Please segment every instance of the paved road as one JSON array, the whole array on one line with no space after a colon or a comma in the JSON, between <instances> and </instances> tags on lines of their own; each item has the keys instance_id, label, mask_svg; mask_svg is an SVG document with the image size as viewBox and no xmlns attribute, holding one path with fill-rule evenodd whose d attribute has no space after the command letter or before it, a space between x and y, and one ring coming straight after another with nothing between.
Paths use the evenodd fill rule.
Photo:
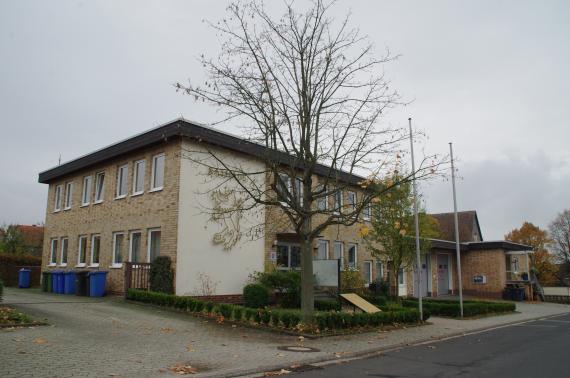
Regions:
<instances>
[{"instance_id":1,"label":"paved road","mask_svg":"<svg viewBox=\"0 0 570 378\"><path fill-rule=\"evenodd\" d=\"M444 341L392 351L373 358L352 361L344 364L328 365L321 369L308 371L294 375L301 377L447 377L451 376L516 378L527 377L570 377L570 315L563 315L499 329L451 339Z\"/></svg>"}]
</instances>

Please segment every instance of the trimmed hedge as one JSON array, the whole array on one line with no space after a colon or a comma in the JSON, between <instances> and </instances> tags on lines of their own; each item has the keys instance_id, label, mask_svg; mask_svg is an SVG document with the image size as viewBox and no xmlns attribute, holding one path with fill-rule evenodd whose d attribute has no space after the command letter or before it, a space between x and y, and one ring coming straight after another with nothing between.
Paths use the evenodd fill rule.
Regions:
<instances>
[{"instance_id":1,"label":"trimmed hedge","mask_svg":"<svg viewBox=\"0 0 570 378\"><path fill-rule=\"evenodd\" d=\"M249 284L244 287L243 292L243 297L246 307L255 308L260 308L264 307L268 305L269 298L268 291L266 287L260 284Z\"/></svg>"},{"instance_id":2,"label":"trimmed hedge","mask_svg":"<svg viewBox=\"0 0 570 378\"><path fill-rule=\"evenodd\" d=\"M127 299L164 306L172 307L193 313L201 313L205 315L220 315L229 320L248 323L253 322L275 328L296 329L301 325L301 311L294 309L257 309L228 304L221 304L217 305L211 302L206 303L191 297L170 295L164 293L150 292L134 289L128 289ZM399 306L390 306L385 308L385 311L373 314L361 313L345 313L333 311L315 311L315 323L320 331L368 327L375 327L397 323L419 323L419 313L416 309L406 308ZM428 319L424 315L424 320Z\"/></svg>"},{"instance_id":3,"label":"trimmed hedge","mask_svg":"<svg viewBox=\"0 0 570 378\"><path fill-rule=\"evenodd\" d=\"M174 276L173 271L171 267L171 261L170 257L166 256L157 256L154 260L151 265L150 273L150 287L152 291L159 292L168 293L170 294L174 292L173 286L173 282Z\"/></svg>"},{"instance_id":4,"label":"trimmed hedge","mask_svg":"<svg viewBox=\"0 0 570 378\"><path fill-rule=\"evenodd\" d=\"M3 293L4 285L2 280L0 278L0 302L2 302L3 298Z\"/></svg>"},{"instance_id":5,"label":"trimmed hedge","mask_svg":"<svg viewBox=\"0 0 570 378\"><path fill-rule=\"evenodd\" d=\"M341 305L339 301L340 300L332 299L315 299L314 302L314 306L317 311L340 311L341 309Z\"/></svg>"},{"instance_id":6,"label":"trimmed hedge","mask_svg":"<svg viewBox=\"0 0 570 378\"><path fill-rule=\"evenodd\" d=\"M514 312L517 306L513 303L503 302L478 301L468 300L463 303L464 316L468 317L496 313ZM456 317L460 317L460 306L458 301L452 300L435 300L423 299L423 307L429 311L433 315L437 316ZM413 299L402 300L402 305L406 307L418 307L418 300Z\"/></svg>"}]
</instances>

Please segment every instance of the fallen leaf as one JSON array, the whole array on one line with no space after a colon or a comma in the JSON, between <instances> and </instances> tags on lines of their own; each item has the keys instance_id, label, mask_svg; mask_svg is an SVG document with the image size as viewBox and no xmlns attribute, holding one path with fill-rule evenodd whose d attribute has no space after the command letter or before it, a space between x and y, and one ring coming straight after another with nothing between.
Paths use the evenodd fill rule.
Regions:
<instances>
[{"instance_id":1,"label":"fallen leaf","mask_svg":"<svg viewBox=\"0 0 570 378\"><path fill-rule=\"evenodd\" d=\"M277 353L276 356L279 357L283 357L286 355L282 353Z\"/></svg>"},{"instance_id":2,"label":"fallen leaf","mask_svg":"<svg viewBox=\"0 0 570 378\"><path fill-rule=\"evenodd\" d=\"M160 331L162 333L173 333L175 330L171 328L165 327L166 328L161 328Z\"/></svg>"},{"instance_id":3,"label":"fallen leaf","mask_svg":"<svg viewBox=\"0 0 570 378\"><path fill-rule=\"evenodd\" d=\"M180 365L175 365L169 368L169 370L179 375L194 374L198 373L198 369L194 367L190 366L192 365L178 364Z\"/></svg>"},{"instance_id":4,"label":"fallen leaf","mask_svg":"<svg viewBox=\"0 0 570 378\"><path fill-rule=\"evenodd\" d=\"M278 376L287 374L291 373L291 371L284 369L280 369L282 370L276 371L265 372L263 376L265 377L274 376Z\"/></svg>"},{"instance_id":5,"label":"fallen leaf","mask_svg":"<svg viewBox=\"0 0 570 378\"><path fill-rule=\"evenodd\" d=\"M34 344L41 345L49 343L44 338L40 337L38 338L36 338L32 341Z\"/></svg>"}]
</instances>

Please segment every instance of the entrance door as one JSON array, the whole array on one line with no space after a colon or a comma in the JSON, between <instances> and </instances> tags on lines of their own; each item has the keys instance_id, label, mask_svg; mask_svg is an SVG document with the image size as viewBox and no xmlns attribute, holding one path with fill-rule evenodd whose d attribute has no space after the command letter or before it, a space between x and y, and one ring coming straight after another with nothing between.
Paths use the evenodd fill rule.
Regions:
<instances>
[{"instance_id":1,"label":"entrance door","mask_svg":"<svg viewBox=\"0 0 570 378\"><path fill-rule=\"evenodd\" d=\"M423 255L420 260L421 266L421 281L420 292L422 297L426 297L428 294L428 266L427 268L428 260L427 255ZM417 291L417 269L414 269L414 296L418 298Z\"/></svg>"},{"instance_id":2,"label":"entrance door","mask_svg":"<svg viewBox=\"0 0 570 378\"><path fill-rule=\"evenodd\" d=\"M406 274L406 273L403 268L399 268L398 281L398 295L401 296L406 296L407 294Z\"/></svg>"},{"instance_id":3,"label":"entrance door","mask_svg":"<svg viewBox=\"0 0 570 378\"><path fill-rule=\"evenodd\" d=\"M437 291L438 295L445 295L449 294L449 255L445 254L440 254L437 256L438 272L438 289Z\"/></svg>"}]
</instances>

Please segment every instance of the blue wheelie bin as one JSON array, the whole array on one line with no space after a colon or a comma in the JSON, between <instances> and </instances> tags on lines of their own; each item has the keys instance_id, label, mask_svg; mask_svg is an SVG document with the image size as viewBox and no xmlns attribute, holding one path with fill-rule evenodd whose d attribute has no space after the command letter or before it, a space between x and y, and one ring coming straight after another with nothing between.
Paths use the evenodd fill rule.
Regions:
<instances>
[{"instance_id":1,"label":"blue wheelie bin","mask_svg":"<svg viewBox=\"0 0 570 378\"><path fill-rule=\"evenodd\" d=\"M64 272L60 270L55 270L57 271L53 271L52 275L53 279L53 292L57 294L63 294L64 290L64 279L63 274Z\"/></svg>"},{"instance_id":2,"label":"blue wheelie bin","mask_svg":"<svg viewBox=\"0 0 570 378\"><path fill-rule=\"evenodd\" d=\"M19 270L18 283L18 287L21 288L29 288L30 286L30 281L31 269L23 268Z\"/></svg>"},{"instance_id":3,"label":"blue wheelie bin","mask_svg":"<svg viewBox=\"0 0 570 378\"><path fill-rule=\"evenodd\" d=\"M64 294L70 295L68 294L75 294L75 284L76 276L75 278L76 273L72 271L68 271L64 273L63 272L64 280L64 290L63 288Z\"/></svg>"},{"instance_id":4,"label":"blue wheelie bin","mask_svg":"<svg viewBox=\"0 0 570 378\"><path fill-rule=\"evenodd\" d=\"M100 297L104 296L106 287L106 279L107 271L94 271L89 273L89 297Z\"/></svg>"}]
</instances>

